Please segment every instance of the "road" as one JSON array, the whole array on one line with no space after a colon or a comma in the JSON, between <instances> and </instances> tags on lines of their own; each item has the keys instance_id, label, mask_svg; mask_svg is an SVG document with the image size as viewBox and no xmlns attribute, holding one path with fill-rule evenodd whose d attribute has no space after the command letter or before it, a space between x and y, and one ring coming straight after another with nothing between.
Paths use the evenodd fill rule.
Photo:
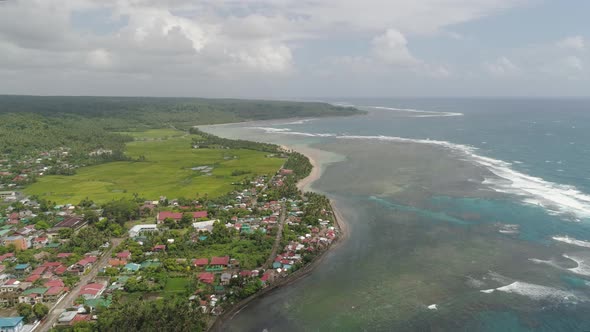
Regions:
<instances>
[{"instance_id":1,"label":"road","mask_svg":"<svg viewBox=\"0 0 590 332\"><path fill-rule=\"evenodd\" d=\"M116 239L111 239L111 246L101 257L86 275L82 276L78 284L56 305L51 309L46 318L34 331L37 332L46 332L50 330L52 326L56 323L61 313L71 306L71 305L77 298L77 296L83 286L84 286L94 279L97 275L101 267L107 267L108 261L111 257L113 250L121 243L123 239L120 238Z\"/></svg>"},{"instance_id":2,"label":"road","mask_svg":"<svg viewBox=\"0 0 590 332\"><path fill-rule=\"evenodd\" d=\"M286 209L284 201L281 205L281 209L277 233L270 256L261 268L266 269L271 268L280 246L280 244L282 237L282 233L286 219Z\"/></svg>"}]
</instances>

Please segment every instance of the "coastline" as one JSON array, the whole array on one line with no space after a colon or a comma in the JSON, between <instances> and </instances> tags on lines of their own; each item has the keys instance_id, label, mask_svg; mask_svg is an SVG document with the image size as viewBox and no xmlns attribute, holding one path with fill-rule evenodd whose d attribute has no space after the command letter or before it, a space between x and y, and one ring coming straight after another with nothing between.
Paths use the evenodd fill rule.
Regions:
<instances>
[{"instance_id":1,"label":"coastline","mask_svg":"<svg viewBox=\"0 0 590 332\"><path fill-rule=\"evenodd\" d=\"M222 324L231 319L249 304L255 300L269 294L280 287L287 286L309 275L326 258L327 254L342 244L349 236L348 225L340 212L337 208L337 201L330 197L330 205L334 216L335 226L338 231L338 235L333 243L327 249L323 251L308 264L284 278L276 282L245 299L242 300L216 318L207 329L207 331L222 331ZM283 149L295 151L304 155L309 159L313 167L312 170L308 176L300 180L297 184L298 189L304 192L311 191L310 186L322 176L322 170L316 159L312 155L312 151L321 151L316 149L304 149L287 146L281 146Z\"/></svg>"}]
</instances>

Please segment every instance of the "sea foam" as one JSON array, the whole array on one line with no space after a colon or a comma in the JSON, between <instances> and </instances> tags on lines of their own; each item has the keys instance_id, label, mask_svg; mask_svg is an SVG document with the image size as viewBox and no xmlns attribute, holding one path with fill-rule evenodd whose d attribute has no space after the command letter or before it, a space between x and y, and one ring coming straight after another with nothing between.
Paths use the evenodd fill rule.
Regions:
<instances>
[{"instance_id":1,"label":"sea foam","mask_svg":"<svg viewBox=\"0 0 590 332\"><path fill-rule=\"evenodd\" d=\"M573 245L581 247L590 248L590 242L585 241L572 238L566 235L567 236L553 236L552 239L556 241L562 242Z\"/></svg>"},{"instance_id":2,"label":"sea foam","mask_svg":"<svg viewBox=\"0 0 590 332\"><path fill-rule=\"evenodd\" d=\"M372 108L374 109L387 110L410 113L408 116L413 117L421 118L432 117L444 117L463 116L463 113L453 112L444 112L428 111L412 109L398 108L387 107L379 106L361 106L364 107Z\"/></svg>"},{"instance_id":3,"label":"sea foam","mask_svg":"<svg viewBox=\"0 0 590 332\"><path fill-rule=\"evenodd\" d=\"M587 276L590 276L590 264L587 263L587 261L590 261L587 257L585 257L575 254L563 254L563 257L567 258L577 263L577 267L567 269L570 271L576 274Z\"/></svg>"},{"instance_id":4,"label":"sea foam","mask_svg":"<svg viewBox=\"0 0 590 332\"><path fill-rule=\"evenodd\" d=\"M564 214L578 218L590 218L590 195L582 192L573 186L555 183L536 177L519 172L511 168L511 163L475 154L475 147L437 140L423 139L413 139L390 136L364 136L344 135L337 138L344 139L362 139L435 145L448 149L460 154L467 160L484 167L498 178L486 178L484 183L497 192L501 192L519 196L524 203L542 207L553 214Z\"/></svg>"},{"instance_id":5,"label":"sea foam","mask_svg":"<svg viewBox=\"0 0 590 332\"><path fill-rule=\"evenodd\" d=\"M579 221L578 218L590 218L590 195L582 192L573 186L551 182L540 178L522 173L511 168L512 164L504 161L476 154L477 148L466 145L452 143L447 141L424 139L414 139L391 136L382 136L339 135L332 133L312 133L292 131L288 128L252 127L270 133L312 137L334 137L340 139L357 139L426 144L446 148L460 155L466 160L485 168L497 177L487 178L482 183L495 191L518 196L523 203L538 206L553 214L568 215L572 220Z\"/></svg>"},{"instance_id":6,"label":"sea foam","mask_svg":"<svg viewBox=\"0 0 590 332\"><path fill-rule=\"evenodd\" d=\"M492 293L496 291L515 294L527 297L534 300L549 300L559 302L577 302L583 300L574 293L551 287L528 283L520 281L516 281L512 283L495 289L479 290L483 293Z\"/></svg>"}]
</instances>

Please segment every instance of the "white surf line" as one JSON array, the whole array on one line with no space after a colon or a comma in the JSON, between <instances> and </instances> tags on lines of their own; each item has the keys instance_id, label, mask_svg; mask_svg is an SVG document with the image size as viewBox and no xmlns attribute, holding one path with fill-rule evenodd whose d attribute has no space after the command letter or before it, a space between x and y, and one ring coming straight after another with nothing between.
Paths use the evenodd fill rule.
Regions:
<instances>
[{"instance_id":1,"label":"white surf line","mask_svg":"<svg viewBox=\"0 0 590 332\"><path fill-rule=\"evenodd\" d=\"M561 290L556 288L534 284L518 281L516 281L508 285L490 289L480 290L480 292L489 294L497 291L515 294L527 297L534 300L550 300L558 302L569 302L586 301L586 298L582 298L571 292Z\"/></svg>"},{"instance_id":2,"label":"white surf line","mask_svg":"<svg viewBox=\"0 0 590 332\"><path fill-rule=\"evenodd\" d=\"M552 238L553 240L561 242L580 247L590 248L590 242L576 239L566 235L564 236L553 236Z\"/></svg>"},{"instance_id":3,"label":"white surf line","mask_svg":"<svg viewBox=\"0 0 590 332\"><path fill-rule=\"evenodd\" d=\"M446 141L423 139L413 139L389 136L364 136L346 135L336 137L342 139L359 139L428 144L443 147L457 152L465 156L470 161L483 166L498 177L498 179L487 179L484 183L496 191L520 196L523 202L545 208L549 212L574 216L578 218L590 218L590 195L582 192L575 187L570 185L559 184L513 170L510 163L476 154L477 148L470 146L453 143Z\"/></svg>"},{"instance_id":4,"label":"white surf line","mask_svg":"<svg viewBox=\"0 0 590 332\"><path fill-rule=\"evenodd\" d=\"M420 114L412 117L444 117L463 116L463 113L455 112L447 112L429 111L412 109L402 108L398 108L379 106L358 106L360 107L364 107L383 110L389 110L401 112L415 113Z\"/></svg>"},{"instance_id":5,"label":"white surf line","mask_svg":"<svg viewBox=\"0 0 590 332\"><path fill-rule=\"evenodd\" d=\"M338 135L333 133L311 133L293 131L287 128L252 127L250 128L262 130L266 133L293 135L311 137L334 137L338 139L357 139L426 144L442 147L453 151L465 156L467 160L484 167L498 178L486 178L484 184L498 192L515 195L521 198L521 201L527 204L544 208L548 213L564 215L575 218L576 222L581 218L590 218L590 196L573 186L551 182L540 178L522 173L511 168L511 163L476 154L477 148L466 145L452 143L447 141L424 139L414 139L391 136Z\"/></svg>"}]
</instances>

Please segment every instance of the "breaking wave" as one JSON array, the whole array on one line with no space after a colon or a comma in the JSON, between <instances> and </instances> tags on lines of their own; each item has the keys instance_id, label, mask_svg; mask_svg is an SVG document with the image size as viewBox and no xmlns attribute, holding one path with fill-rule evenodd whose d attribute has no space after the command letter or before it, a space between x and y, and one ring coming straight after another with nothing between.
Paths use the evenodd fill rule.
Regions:
<instances>
[{"instance_id":1,"label":"breaking wave","mask_svg":"<svg viewBox=\"0 0 590 332\"><path fill-rule=\"evenodd\" d=\"M492 293L496 291L521 295L534 300L549 300L559 302L565 302L572 303L585 300L585 298L581 298L571 292L561 290L556 288L518 281L516 281L508 285L492 289L480 290L483 293Z\"/></svg>"},{"instance_id":2,"label":"breaking wave","mask_svg":"<svg viewBox=\"0 0 590 332\"><path fill-rule=\"evenodd\" d=\"M446 117L463 116L463 113L453 112L442 112L428 111L412 109L397 108L378 106L366 106L366 107L374 109L387 110L410 113L409 116L412 117L422 118L431 117Z\"/></svg>"},{"instance_id":3,"label":"breaking wave","mask_svg":"<svg viewBox=\"0 0 590 332\"><path fill-rule=\"evenodd\" d=\"M387 136L360 136L344 135L337 138L344 139L367 139L385 141L416 143L434 145L449 149L464 156L468 160L486 168L498 178L488 178L483 182L495 191L519 196L526 203L544 208L548 211L555 214L564 214L576 218L590 218L590 195L582 192L573 186L555 183L536 177L519 172L511 168L511 163L475 154L476 148L465 145L451 143L446 141L423 139L415 139Z\"/></svg>"},{"instance_id":4,"label":"breaking wave","mask_svg":"<svg viewBox=\"0 0 590 332\"><path fill-rule=\"evenodd\" d=\"M447 141L424 139L414 139L391 136L338 135L333 133L315 133L299 132L286 128L252 127L270 133L311 137L333 137L339 139L356 139L425 144L446 148L462 156L466 160L483 167L496 176L486 178L483 183L495 191L518 196L524 203L544 208L549 213L553 214L564 215L576 221L580 221L580 218L590 218L590 196L573 186L551 182L540 178L522 173L511 168L511 163L476 154L477 148L466 145L452 143Z\"/></svg>"},{"instance_id":5,"label":"breaking wave","mask_svg":"<svg viewBox=\"0 0 590 332\"><path fill-rule=\"evenodd\" d=\"M567 236L553 236L552 239L556 241L562 242L573 245L581 247L590 248L590 242L585 241L572 238L566 235Z\"/></svg>"}]
</instances>

